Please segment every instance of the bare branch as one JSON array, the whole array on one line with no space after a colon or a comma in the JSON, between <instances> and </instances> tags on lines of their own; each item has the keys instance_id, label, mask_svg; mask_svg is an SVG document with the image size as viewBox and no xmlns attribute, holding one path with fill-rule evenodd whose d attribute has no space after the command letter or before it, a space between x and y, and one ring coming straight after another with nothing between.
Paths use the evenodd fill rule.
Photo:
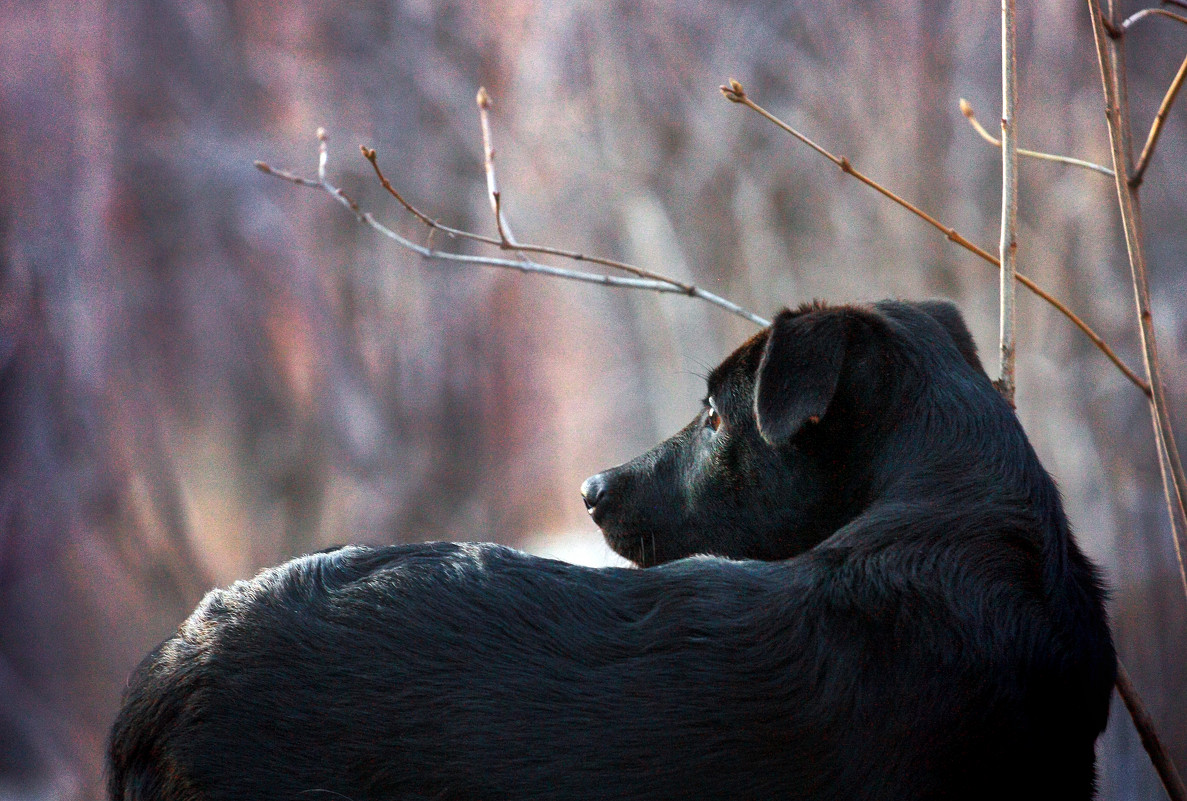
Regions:
<instances>
[{"instance_id":1,"label":"bare branch","mask_svg":"<svg viewBox=\"0 0 1187 801\"><path fill-rule=\"evenodd\" d=\"M324 185L318 181L301 177L287 171L271 167L268 163L256 159L252 164L261 172L298 185L321 189L325 189Z\"/></svg>"},{"instance_id":2,"label":"bare branch","mask_svg":"<svg viewBox=\"0 0 1187 801\"><path fill-rule=\"evenodd\" d=\"M328 157L328 136L326 131L323 127L319 127L316 132L316 137L319 143L318 168L318 180L324 185L326 181L326 169Z\"/></svg>"},{"instance_id":3,"label":"bare branch","mask_svg":"<svg viewBox=\"0 0 1187 801\"><path fill-rule=\"evenodd\" d=\"M1156 447L1173 542L1182 580L1187 590L1187 565L1182 537L1187 530L1187 509L1184 505L1182 466L1166 412L1153 329L1142 239L1142 226L1136 185L1124 177L1130 173L1132 152L1122 38L1110 34L1108 23L1115 21L1105 17L1097 0L1088 0L1088 4L1106 103L1105 108L1116 187L1134 287L1144 360L1151 387L1150 402ZM1165 790L1173 801L1187 801L1187 789L1159 741L1153 722L1140 703L1123 667L1118 664L1117 689L1125 702L1147 752L1159 773ZM1116 15L1120 4L1110 2L1110 15Z\"/></svg>"},{"instance_id":4,"label":"bare branch","mask_svg":"<svg viewBox=\"0 0 1187 801\"><path fill-rule=\"evenodd\" d=\"M847 157L837 157L750 99L739 82L732 80L729 85L720 87L722 92L729 101L741 104L755 111L838 166L842 172L850 175L921 218L942 232L951 240L974 253L995 266L1000 266L999 260L988 252L974 244L954 229L944 225L933 217L901 197L882 186L853 167Z\"/></svg>"},{"instance_id":5,"label":"bare branch","mask_svg":"<svg viewBox=\"0 0 1187 801\"><path fill-rule=\"evenodd\" d=\"M1123 31L1128 31L1131 26L1137 22L1152 15L1157 15L1166 17L1187 24L1187 17L1163 9L1153 8L1148 8L1139 11L1132 15L1123 22L1121 26Z\"/></svg>"},{"instance_id":6,"label":"bare branch","mask_svg":"<svg viewBox=\"0 0 1187 801\"><path fill-rule=\"evenodd\" d=\"M1125 178L1130 158L1128 117L1123 106L1119 87L1123 82L1118 63L1121 56L1118 41L1108 37L1098 0L1088 0L1103 87L1106 101L1105 107L1120 211L1132 275L1144 361L1151 389L1150 402L1155 438L1166 454L1160 454L1160 460L1165 459L1164 483L1169 476L1174 487L1164 486L1182 581L1187 591L1187 563L1184 559L1187 543L1180 540L1187 532L1177 521L1187 520L1187 483L1168 412L1152 317L1140 212L1135 185Z\"/></svg>"},{"instance_id":7,"label":"bare branch","mask_svg":"<svg viewBox=\"0 0 1187 801\"><path fill-rule=\"evenodd\" d=\"M393 186L383 173L377 162L377 155L375 150L360 144L360 149L363 155L371 164L383 188L390 194L408 211L415 216L431 230L440 230L451 238L464 238L495 245L500 244L498 240L452 228L442 224L424 214L407 201Z\"/></svg>"},{"instance_id":8,"label":"bare branch","mask_svg":"<svg viewBox=\"0 0 1187 801\"><path fill-rule=\"evenodd\" d=\"M1130 186L1135 188L1141 184L1158 140L1168 113L1187 77L1187 56L1183 62L1171 83L1164 97L1153 122L1146 141L1133 174L1129 180ZM1187 23L1187 17L1182 20Z\"/></svg>"},{"instance_id":9,"label":"bare branch","mask_svg":"<svg viewBox=\"0 0 1187 801\"><path fill-rule=\"evenodd\" d=\"M439 231L454 239L463 239L506 249L513 249L519 252L554 256L574 261L600 265L632 274L642 278L670 283L678 287L686 294L695 295L696 290L694 286L624 262L585 254L560 248L516 242L514 246L499 239L447 226L430 217L414 206L396 191L378 164L376 150L361 145L362 154L371 164L381 184L402 206L433 231Z\"/></svg>"},{"instance_id":10,"label":"bare branch","mask_svg":"<svg viewBox=\"0 0 1187 801\"><path fill-rule=\"evenodd\" d=\"M741 104L755 111L841 168L842 172L851 175L922 219L945 234L948 239L967 249L995 267L1001 267L999 259L971 242L953 228L944 225L933 217L853 168L848 158L835 156L750 99L738 81L732 79L729 84L720 88L724 96L732 102ZM1151 391L1149 385L1124 363L1104 340L1063 303L1023 274L1015 273L1016 280L1060 312L1085 334L1102 353L1136 386L1149 397Z\"/></svg>"},{"instance_id":11,"label":"bare branch","mask_svg":"<svg viewBox=\"0 0 1187 801\"><path fill-rule=\"evenodd\" d=\"M483 89L479 91L478 100L484 143L484 164L486 171L489 196L497 217L502 236L495 238L447 226L416 208L397 191L385 175L378 163L376 150L360 145L361 152L370 163L380 183L399 203L432 231L440 230L452 239L464 239L506 249L512 249L522 254L531 253L554 256L575 261L601 265L647 279L671 284L677 287L685 294L696 296L701 290L694 286L624 262L554 247L521 243L513 238L508 224L501 210L501 194L498 190L493 164L494 154L488 112L490 105L489 94Z\"/></svg>"},{"instance_id":12,"label":"bare branch","mask_svg":"<svg viewBox=\"0 0 1187 801\"><path fill-rule=\"evenodd\" d=\"M494 163L495 153L489 113L492 103L490 96L485 87L480 87L476 100L478 106L484 153L484 167L488 192L499 236L498 240L466 234L467 238L496 245L505 250L516 250L525 260L527 253L547 254L579 261L587 261L627 272L643 278L671 283L690 295L695 295L697 291L695 287L620 261L586 256L579 253L550 247L522 244L514 236L502 208L502 194L498 187ZM382 179L382 174L376 162L372 159L373 166Z\"/></svg>"},{"instance_id":13,"label":"bare branch","mask_svg":"<svg viewBox=\"0 0 1187 801\"><path fill-rule=\"evenodd\" d=\"M1015 0L1002 0L1002 70L1003 108L1001 120L1002 140L1002 205L999 247L1000 272L999 291L1000 297L999 332L1000 352L998 388L1009 403L1014 406L1015 384L1015 296L1017 247L1018 161L1017 156Z\"/></svg>"},{"instance_id":14,"label":"bare branch","mask_svg":"<svg viewBox=\"0 0 1187 801\"><path fill-rule=\"evenodd\" d=\"M1091 162L1075 158L1018 148L1016 152L1020 156L1066 164L1092 170L1111 177L1114 173L1110 168ZM960 111L968 120L976 132L985 140L996 147L1001 147L1001 140L993 137L981 124L977 119L973 109L966 99L960 98Z\"/></svg>"},{"instance_id":15,"label":"bare branch","mask_svg":"<svg viewBox=\"0 0 1187 801\"><path fill-rule=\"evenodd\" d=\"M491 99L485 87L480 87L476 98L479 114L483 141L484 157L484 165L489 198L502 245L506 247L513 247L517 244L510 232L501 209L501 198L494 167L495 152L489 117Z\"/></svg>"},{"instance_id":16,"label":"bare branch","mask_svg":"<svg viewBox=\"0 0 1187 801\"><path fill-rule=\"evenodd\" d=\"M1119 40L1123 36L1124 32L1122 28L1117 25L1108 17L1102 13L1099 20L1101 25L1107 36L1112 39Z\"/></svg>"},{"instance_id":17,"label":"bare branch","mask_svg":"<svg viewBox=\"0 0 1187 801\"><path fill-rule=\"evenodd\" d=\"M324 191L348 209L356 219L399 245L428 259L514 270L606 286L678 294L700 299L743 318L761 327L769 326L769 321L714 293L653 274L656 277L624 277L566 269L527 261L445 252L417 244L378 222L370 212L364 210L342 190L324 179L327 157L327 138L323 129L319 129L319 180L308 179L283 170L276 169L261 161L254 162L257 169L266 174L297 185ZM430 231L452 232L458 237L499 245L498 241L437 224L402 201L407 209L428 225ZM598 263L604 262L574 254L566 257ZM626 265L614 265L640 273L648 272ZM566 256L564 251L554 251L553 255Z\"/></svg>"},{"instance_id":18,"label":"bare branch","mask_svg":"<svg viewBox=\"0 0 1187 801\"><path fill-rule=\"evenodd\" d=\"M1172 801L1187 801L1187 790L1168 752L1158 736L1153 720L1137 692L1123 664L1118 659L1116 685L1118 692L1131 716L1144 746L1169 796Z\"/></svg>"}]
</instances>

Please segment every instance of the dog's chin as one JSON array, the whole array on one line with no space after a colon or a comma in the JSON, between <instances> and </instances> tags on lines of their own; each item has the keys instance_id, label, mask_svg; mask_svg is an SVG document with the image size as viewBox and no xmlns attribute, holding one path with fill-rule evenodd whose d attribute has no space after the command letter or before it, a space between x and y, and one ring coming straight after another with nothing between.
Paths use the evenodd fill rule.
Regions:
<instances>
[{"instance_id":1,"label":"dog's chin","mask_svg":"<svg viewBox=\"0 0 1187 801\"><path fill-rule=\"evenodd\" d=\"M644 568L655 566L665 561L659 557L654 537L646 534L618 531L608 527L603 527L602 532L604 540L613 552L630 561L635 567Z\"/></svg>"}]
</instances>

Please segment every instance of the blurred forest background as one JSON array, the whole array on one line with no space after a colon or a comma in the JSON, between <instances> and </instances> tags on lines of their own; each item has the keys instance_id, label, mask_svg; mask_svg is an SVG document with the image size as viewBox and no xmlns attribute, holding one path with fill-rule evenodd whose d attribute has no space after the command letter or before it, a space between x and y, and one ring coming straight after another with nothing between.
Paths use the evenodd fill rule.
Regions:
<instances>
[{"instance_id":1,"label":"blurred forest background","mask_svg":"<svg viewBox=\"0 0 1187 801\"><path fill-rule=\"evenodd\" d=\"M806 300L947 297L961 304L993 374L996 370L996 273L716 91L734 76L762 103L992 251L998 242L999 154L971 131L956 103L964 95L993 129L1000 103L1000 5L984 0L789 1L667 0L268 2L193 0L10 0L0 5L0 799L82 799L100 796L102 744L128 672L210 589L302 552L336 543L488 538L594 565L613 562L578 498L582 478L647 449L696 413L704 373L753 330L746 322L695 301L424 262L376 236L323 194L258 174L252 159L313 175L318 125L330 131L330 176L396 228L422 241L424 233L382 193L356 147L374 145L390 179L427 212L459 227L494 233L483 184L475 89L490 88L504 206L520 238L631 261L702 285L765 315ZM1066 320L1026 292L1019 292L1019 412L1044 462L1060 482L1081 544L1107 572L1118 647L1181 767L1187 768L1187 613L1172 550L1145 400ZM1112 181L1094 172L1022 161L1020 268L1069 303L1136 368L1142 360ZM1082 0L1019 3L1021 145L1108 162L1108 141L1087 8ZM1180 441L1187 441L1187 104L1174 108L1143 189L1156 321ZM1148 18L1127 36L1135 131L1142 136L1187 46L1187 26ZM1162 799L1162 792L1123 710L1118 705L1100 745L1102 799Z\"/></svg>"}]
</instances>

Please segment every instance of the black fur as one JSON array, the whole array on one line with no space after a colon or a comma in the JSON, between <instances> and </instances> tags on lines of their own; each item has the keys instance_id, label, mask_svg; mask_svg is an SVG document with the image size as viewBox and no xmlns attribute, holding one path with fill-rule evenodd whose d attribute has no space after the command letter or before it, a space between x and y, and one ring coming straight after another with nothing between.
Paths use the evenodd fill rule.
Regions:
<instances>
[{"instance_id":1,"label":"black fur","mask_svg":"<svg viewBox=\"0 0 1187 801\"><path fill-rule=\"evenodd\" d=\"M177 634L146 659L133 678L110 740L109 779L112 799L714 799L1087 799L1093 794L1093 741L1104 725L1116 665L1094 571L1071 540L1056 490L978 362L971 340L953 307L885 302L872 307L810 308L784 313L711 374L709 412L652 452L586 483L585 495L613 547L651 570L579 568L491 545L430 544L370 550L357 547L304 557L209 595ZM781 561L736 561L707 555L670 561L700 551Z\"/></svg>"}]
</instances>

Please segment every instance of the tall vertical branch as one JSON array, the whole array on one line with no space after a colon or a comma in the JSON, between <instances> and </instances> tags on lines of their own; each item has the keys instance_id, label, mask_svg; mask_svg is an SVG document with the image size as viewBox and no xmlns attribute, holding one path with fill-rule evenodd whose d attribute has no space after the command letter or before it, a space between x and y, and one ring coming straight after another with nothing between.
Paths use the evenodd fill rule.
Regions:
<instances>
[{"instance_id":1,"label":"tall vertical branch","mask_svg":"<svg viewBox=\"0 0 1187 801\"><path fill-rule=\"evenodd\" d=\"M1139 737L1155 768L1171 801L1184 801L1187 797L1187 790L1165 746L1158 737L1155 725L1153 720L1133 685L1126 669L1119 661L1116 685L1119 694L1137 729Z\"/></svg>"},{"instance_id":2,"label":"tall vertical branch","mask_svg":"<svg viewBox=\"0 0 1187 801\"><path fill-rule=\"evenodd\" d=\"M1136 169L1133 160L1133 142L1129 110L1127 71L1125 62L1124 25L1118 26L1120 15L1119 0L1108 0L1107 15L1098 8L1096 18L1109 36L1103 42L1097 37L1098 59L1103 45L1107 57L1099 62L1102 78L1107 86L1113 86L1116 114L1109 118L1111 141L1115 137L1125 161L1123 175L1127 175L1127 190L1131 202L1128 217L1122 207L1123 224L1127 218L1132 224L1133 234L1140 246L1144 239L1139 190L1145 167L1140 161ZM1151 388L1151 411L1163 493L1182 582L1187 592L1187 513L1184 503L1184 482L1182 465L1169 423L1164 427L1160 420L1159 409L1166 410L1165 401L1155 405ZM1138 300L1139 322L1145 360L1146 342L1150 343L1156 366L1160 365L1154 340L1145 338L1145 324L1149 321L1151 338L1153 333L1144 255L1141 260L1141 278L1139 282L1131 257L1131 270L1134 274L1135 298L1145 293L1145 304ZM1177 93L1177 76L1167 93L1171 101ZM1157 116L1151 132L1156 142L1159 123ZM1151 150L1142 149L1147 165L1153 146L1148 140ZM1109 99L1106 87L1106 104ZM1119 187L1119 199L1123 190Z\"/></svg>"},{"instance_id":3,"label":"tall vertical branch","mask_svg":"<svg viewBox=\"0 0 1187 801\"><path fill-rule=\"evenodd\" d=\"M1134 288L1143 356L1151 390L1150 403L1156 443L1164 452L1160 457L1164 486L1182 582L1187 591L1187 542L1182 541L1187 534L1187 506L1187 481L1169 417L1152 316L1145 256L1142 238L1142 223L1136 189L1128 179L1132 159L1128 121L1126 89L1120 40L1109 35L1098 0L1088 0L1106 103L1106 111L1117 194Z\"/></svg>"},{"instance_id":4,"label":"tall vertical branch","mask_svg":"<svg viewBox=\"0 0 1187 801\"><path fill-rule=\"evenodd\" d=\"M1017 237L1018 168L1016 102L1016 39L1015 0L1002 0L1002 77L1003 111L1001 120L1002 178L1002 198L1001 227L999 246L1000 272L1000 369L998 388L1013 406L1015 391L1015 296Z\"/></svg>"},{"instance_id":5,"label":"tall vertical branch","mask_svg":"<svg viewBox=\"0 0 1187 801\"><path fill-rule=\"evenodd\" d=\"M1187 529L1184 501L1187 496L1187 484L1168 415L1153 325L1143 242L1140 208L1136 191L1140 181L1131 181L1132 153L1126 78L1120 28L1117 23L1117 4L1110 0L1110 18L1104 17L1098 0L1087 0L1089 9L1106 103L1106 112L1115 182L1135 294L1143 356L1151 391L1149 397L1163 486L1181 578L1187 590L1183 534ZM1123 665L1119 661L1116 687L1131 715L1143 744L1169 797L1174 801L1187 801L1187 788L1165 749Z\"/></svg>"}]
</instances>

